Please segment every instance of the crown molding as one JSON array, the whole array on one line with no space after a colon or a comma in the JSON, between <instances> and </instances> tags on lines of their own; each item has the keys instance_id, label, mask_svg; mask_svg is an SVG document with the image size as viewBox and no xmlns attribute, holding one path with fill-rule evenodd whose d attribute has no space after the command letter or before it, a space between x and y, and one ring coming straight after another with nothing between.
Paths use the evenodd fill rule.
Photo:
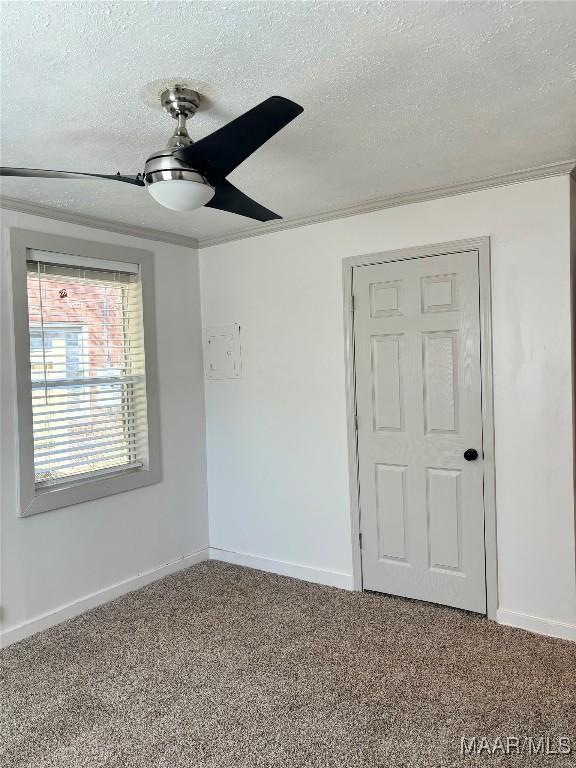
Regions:
<instances>
[{"instance_id":1,"label":"crown molding","mask_svg":"<svg viewBox=\"0 0 576 768\"><path fill-rule=\"evenodd\" d=\"M391 195L372 199L349 206L306 217L282 220L272 224L262 225L212 238L200 238L199 247L203 248L305 226L358 215L395 207L478 191L491 188L563 175L571 175L576 178L576 158L571 160L545 165L501 175L486 177L454 185L442 186L411 192Z\"/></svg>"},{"instance_id":2,"label":"crown molding","mask_svg":"<svg viewBox=\"0 0 576 768\"><path fill-rule=\"evenodd\" d=\"M73 212L54 207L9 197L0 197L0 208L108 231L149 240L198 249L291 229L420 202L529 181L570 174L576 180L576 158L566 161L535 167L501 175L486 177L454 185L442 186L370 199L360 203L310 216L281 220L275 223L260 225L210 238L197 238L145 227L132 225Z\"/></svg>"},{"instance_id":3,"label":"crown molding","mask_svg":"<svg viewBox=\"0 0 576 768\"><path fill-rule=\"evenodd\" d=\"M0 208L16 212L38 216L77 225L94 228L125 235L187 247L198 249L200 245L198 239L161 230L128 224L116 221L99 218L54 207L35 203L15 198L0 196Z\"/></svg>"}]
</instances>

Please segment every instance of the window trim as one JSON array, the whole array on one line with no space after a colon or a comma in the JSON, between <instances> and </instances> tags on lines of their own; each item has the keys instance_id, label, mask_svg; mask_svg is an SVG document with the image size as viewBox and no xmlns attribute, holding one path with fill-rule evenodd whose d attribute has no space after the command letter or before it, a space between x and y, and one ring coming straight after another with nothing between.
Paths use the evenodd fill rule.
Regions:
<instances>
[{"instance_id":1,"label":"window trim","mask_svg":"<svg viewBox=\"0 0 576 768\"><path fill-rule=\"evenodd\" d=\"M10 228L10 242L12 281L18 438L19 515L24 517L124 492L158 483L162 480L161 465L159 398L158 394L153 252L16 228ZM140 270L143 312L148 438L148 461L145 467L111 473L83 481L76 481L41 490L35 486L31 371L26 262L30 250L54 252L61 259L63 255L70 255L70 265L74 266L74 259L91 260L116 264L120 262L136 265Z\"/></svg>"}]
</instances>

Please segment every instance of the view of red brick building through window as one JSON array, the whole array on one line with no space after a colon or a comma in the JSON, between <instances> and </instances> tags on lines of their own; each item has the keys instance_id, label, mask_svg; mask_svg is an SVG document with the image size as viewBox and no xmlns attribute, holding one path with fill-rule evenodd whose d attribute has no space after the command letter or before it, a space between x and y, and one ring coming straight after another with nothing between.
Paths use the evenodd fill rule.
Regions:
<instances>
[{"instance_id":1,"label":"view of red brick building through window","mask_svg":"<svg viewBox=\"0 0 576 768\"><path fill-rule=\"evenodd\" d=\"M35 471L37 484L51 484L67 478L139 464L142 445L141 427L145 418L144 356L140 290L133 274L66 267L40 262L28 262L28 289L31 371L34 426Z\"/></svg>"}]
</instances>

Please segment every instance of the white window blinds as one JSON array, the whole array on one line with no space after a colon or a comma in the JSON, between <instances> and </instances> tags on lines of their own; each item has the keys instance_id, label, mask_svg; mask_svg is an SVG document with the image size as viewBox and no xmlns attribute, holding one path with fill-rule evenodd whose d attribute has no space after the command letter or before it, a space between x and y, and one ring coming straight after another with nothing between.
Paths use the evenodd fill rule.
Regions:
<instances>
[{"instance_id":1,"label":"white window blinds","mask_svg":"<svg viewBox=\"0 0 576 768\"><path fill-rule=\"evenodd\" d=\"M32 392L35 482L37 487L53 486L143 467L147 460L146 390L141 283L137 265L102 263L102 269L94 259L74 264L75 258L39 251L28 251L27 282Z\"/></svg>"}]
</instances>

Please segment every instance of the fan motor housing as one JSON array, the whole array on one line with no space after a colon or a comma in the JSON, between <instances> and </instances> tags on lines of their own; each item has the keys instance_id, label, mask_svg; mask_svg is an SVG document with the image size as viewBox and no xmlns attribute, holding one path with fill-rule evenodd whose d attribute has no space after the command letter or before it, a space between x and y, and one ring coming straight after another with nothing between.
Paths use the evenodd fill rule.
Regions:
<instances>
[{"instance_id":1,"label":"fan motor housing","mask_svg":"<svg viewBox=\"0 0 576 768\"><path fill-rule=\"evenodd\" d=\"M211 186L202 174L176 158L174 154L180 147L168 147L150 156L146 162L144 170L144 181L148 185L158 181L177 179L193 181Z\"/></svg>"}]
</instances>

